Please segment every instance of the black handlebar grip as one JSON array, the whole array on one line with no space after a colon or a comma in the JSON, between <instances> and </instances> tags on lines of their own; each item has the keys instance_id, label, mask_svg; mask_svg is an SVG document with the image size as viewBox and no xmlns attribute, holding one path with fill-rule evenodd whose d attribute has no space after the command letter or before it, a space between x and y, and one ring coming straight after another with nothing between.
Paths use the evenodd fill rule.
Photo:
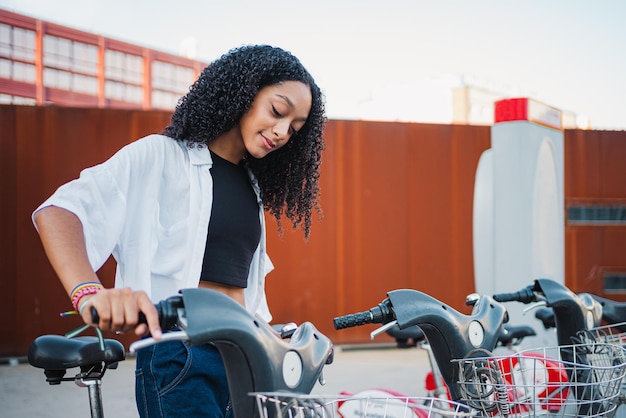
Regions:
<instances>
[{"instance_id":1,"label":"black handlebar grip","mask_svg":"<svg viewBox=\"0 0 626 418\"><path fill-rule=\"evenodd\" d=\"M533 290L533 286L528 286L518 292L494 294L493 299L498 302L507 302L514 301L523 303L527 304L533 302L537 300Z\"/></svg>"},{"instance_id":2,"label":"black handlebar grip","mask_svg":"<svg viewBox=\"0 0 626 418\"><path fill-rule=\"evenodd\" d=\"M98 324L100 320L99 315L95 307L91 306L90 311L92 318L92 324L96 325ZM139 312L138 317L138 323L142 324L140 323L146 324L147 322L146 318L143 312Z\"/></svg>"},{"instance_id":3,"label":"black handlebar grip","mask_svg":"<svg viewBox=\"0 0 626 418\"><path fill-rule=\"evenodd\" d=\"M158 315L159 323L162 330L167 331L174 329L178 323L178 309L184 309L184 305L182 296L176 295L161 301L155 305ZM97 310L92 306L90 310L92 317L92 324L97 325L100 319ZM138 319L138 323L148 323L143 312L139 312Z\"/></svg>"},{"instance_id":4,"label":"black handlebar grip","mask_svg":"<svg viewBox=\"0 0 626 418\"><path fill-rule=\"evenodd\" d=\"M360 312L361 313L350 314L334 318L334 326L336 330L344 329L363 325L373 323L374 317L370 311Z\"/></svg>"},{"instance_id":5,"label":"black handlebar grip","mask_svg":"<svg viewBox=\"0 0 626 418\"><path fill-rule=\"evenodd\" d=\"M384 324L396 319L392 308L390 299L388 297L379 304L368 311L337 317L334 320L334 325L336 330L348 328L368 324Z\"/></svg>"},{"instance_id":6,"label":"black handlebar grip","mask_svg":"<svg viewBox=\"0 0 626 418\"><path fill-rule=\"evenodd\" d=\"M494 300L498 302L502 302L517 301L517 292L512 292L514 293L506 293L494 294L493 296Z\"/></svg>"}]
</instances>

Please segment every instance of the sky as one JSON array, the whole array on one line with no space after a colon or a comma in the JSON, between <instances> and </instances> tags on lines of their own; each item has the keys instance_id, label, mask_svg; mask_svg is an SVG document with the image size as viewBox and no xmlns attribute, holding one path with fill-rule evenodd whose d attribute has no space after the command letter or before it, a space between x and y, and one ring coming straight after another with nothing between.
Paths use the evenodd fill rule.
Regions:
<instances>
[{"instance_id":1,"label":"sky","mask_svg":"<svg viewBox=\"0 0 626 418\"><path fill-rule=\"evenodd\" d=\"M588 119L592 129L626 129L626 0L389 0L385 1L357 0L177 0L0 0L0 8L81 30L175 54L185 51L195 51L194 58L208 63L234 47L246 44L270 44L289 50L302 61L325 93L327 114L332 119L359 119L359 106L378 90L446 77L463 77L517 96L529 97Z\"/></svg>"}]
</instances>

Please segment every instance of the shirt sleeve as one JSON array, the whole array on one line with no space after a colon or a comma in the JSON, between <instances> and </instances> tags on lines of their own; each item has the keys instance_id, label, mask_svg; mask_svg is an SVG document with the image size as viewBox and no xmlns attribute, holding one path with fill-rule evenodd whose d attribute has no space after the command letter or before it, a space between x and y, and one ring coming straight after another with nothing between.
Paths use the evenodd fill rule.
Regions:
<instances>
[{"instance_id":1,"label":"shirt sleeve","mask_svg":"<svg viewBox=\"0 0 626 418\"><path fill-rule=\"evenodd\" d=\"M89 260L94 270L98 270L106 261L112 253L116 245L125 221L126 205L126 198L124 190L120 185L120 179L126 182L130 174L128 149L125 147L104 163L83 170L78 178L61 186L33 212L33 222L37 228L34 218L36 212L47 206L55 206L68 210L77 216L82 224Z\"/></svg>"}]
</instances>

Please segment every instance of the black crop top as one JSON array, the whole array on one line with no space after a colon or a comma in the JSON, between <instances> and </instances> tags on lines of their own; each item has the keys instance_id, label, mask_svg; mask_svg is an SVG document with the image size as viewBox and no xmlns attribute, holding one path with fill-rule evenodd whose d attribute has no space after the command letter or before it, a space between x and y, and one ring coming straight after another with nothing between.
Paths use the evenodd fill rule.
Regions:
<instances>
[{"instance_id":1,"label":"black crop top","mask_svg":"<svg viewBox=\"0 0 626 418\"><path fill-rule=\"evenodd\" d=\"M213 181L213 200L203 264L200 279L206 281L214 282L243 288L247 287L247 281L251 260L260 240L261 230L257 197L251 185L247 170L243 165L236 165L222 158L211 152L213 163L211 170Z\"/></svg>"}]
</instances>

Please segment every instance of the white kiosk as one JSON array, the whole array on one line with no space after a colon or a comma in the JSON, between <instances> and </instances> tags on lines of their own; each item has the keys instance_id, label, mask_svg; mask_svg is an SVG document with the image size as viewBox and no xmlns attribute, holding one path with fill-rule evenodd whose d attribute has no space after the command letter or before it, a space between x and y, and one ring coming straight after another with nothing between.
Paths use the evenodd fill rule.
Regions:
<instances>
[{"instance_id":1,"label":"white kiosk","mask_svg":"<svg viewBox=\"0 0 626 418\"><path fill-rule=\"evenodd\" d=\"M495 119L491 131L491 149L485 151L479 161L475 180L473 234L475 285L476 291L481 294L488 294L517 291L537 278L548 278L564 283L564 149L560 110L527 98L515 98L498 101L495 105ZM506 303L513 325L527 324L534 327L540 339L532 338L524 345L529 347L557 343L550 332L546 333L540 323L531 312L524 314L525 306L518 303Z\"/></svg>"}]
</instances>

